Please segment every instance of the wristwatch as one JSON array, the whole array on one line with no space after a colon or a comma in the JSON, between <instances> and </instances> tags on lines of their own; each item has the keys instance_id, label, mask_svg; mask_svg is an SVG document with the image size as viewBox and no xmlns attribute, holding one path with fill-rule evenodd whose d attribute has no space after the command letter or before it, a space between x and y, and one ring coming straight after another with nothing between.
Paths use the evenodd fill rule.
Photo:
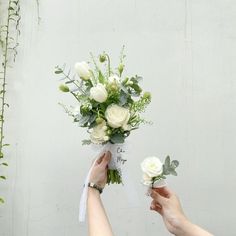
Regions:
<instances>
[{"instance_id":1,"label":"wristwatch","mask_svg":"<svg viewBox=\"0 0 236 236\"><path fill-rule=\"evenodd\" d=\"M103 188L99 187L97 184L90 182L88 183L88 187L94 188L94 189L98 190L100 194L103 192Z\"/></svg>"}]
</instances>

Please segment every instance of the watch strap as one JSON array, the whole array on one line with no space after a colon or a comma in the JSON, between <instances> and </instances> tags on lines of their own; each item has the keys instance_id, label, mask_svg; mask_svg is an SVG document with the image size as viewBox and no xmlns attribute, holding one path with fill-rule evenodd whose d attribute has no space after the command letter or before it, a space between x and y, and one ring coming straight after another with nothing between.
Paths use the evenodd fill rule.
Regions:
<instances>
[{"instance_id":1,"label":"watch strap","mask_svg":"<svg viewBox=\"0 0 236 236\"><path fill-rule=\"evenodd\" d=\"M89 182L88 185L88 187L94 188L94 189L98 190L100 194L103 192L103 188L102 188L96 184L91 182Z\"/></svg>"}]
</instances>

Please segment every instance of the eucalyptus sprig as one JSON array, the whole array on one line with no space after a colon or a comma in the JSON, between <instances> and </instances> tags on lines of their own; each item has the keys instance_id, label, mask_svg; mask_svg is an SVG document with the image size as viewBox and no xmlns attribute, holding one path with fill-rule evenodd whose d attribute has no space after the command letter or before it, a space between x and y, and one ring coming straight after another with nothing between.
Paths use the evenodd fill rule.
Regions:
<instances>
[{"instance_id":1,"label":"eucalyptus sprig","mask_svg":"<svg viewBox=\"0 0 236 236\"><path fill-rule=\"evenodd\" d=\"M166 176L170 175L177 176L176 168L179 166L179 161L175 160L170 161L170 157L168 156L167 156L163 165L163 171L161 175L153 177L152 179L153 183L158 180L165 179L166 179Z\"/></svg>"}]
</instances>

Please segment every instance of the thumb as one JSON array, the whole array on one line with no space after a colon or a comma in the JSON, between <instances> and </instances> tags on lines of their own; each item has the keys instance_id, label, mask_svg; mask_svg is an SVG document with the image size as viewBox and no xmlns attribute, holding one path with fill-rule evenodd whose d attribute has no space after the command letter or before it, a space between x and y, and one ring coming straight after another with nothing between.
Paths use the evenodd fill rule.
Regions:
<instances>
[{"instance_id":1,"label":"thumb","mask_svg":"<svg viewBox=\"0 0 236 236\"><path fill-rule=\"evenodd\" d=\"M111 159L111 152L109 151L107 151L104 156L101 162L101 166L103 166L105 168L109 163Z\"/></svg>"}]
</instances>

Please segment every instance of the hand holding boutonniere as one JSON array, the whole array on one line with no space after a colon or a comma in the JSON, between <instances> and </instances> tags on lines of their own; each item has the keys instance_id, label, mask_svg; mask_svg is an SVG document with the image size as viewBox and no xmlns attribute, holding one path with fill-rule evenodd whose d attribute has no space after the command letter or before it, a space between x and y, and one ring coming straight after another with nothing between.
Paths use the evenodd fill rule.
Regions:
<instances>
[{"instance_id":1,"label":"hand holding boutonniere","mask_svg":"<svg viewBox=\"0 0 236 236\"><path fill-rule=\"evenodd\" d=\"M143 172L143 177L142 182L143 184L152 188L158 188L166 186L166 182L165 180L167 175L172 175L177 176L176 168L179 166L179 162L177 160L173 160L171 161L169 156L167 156L164 163L162 163L158 157L152 156L152 157L145 158L141 164L141 168Z\"/></svg>"}]
</instances>

